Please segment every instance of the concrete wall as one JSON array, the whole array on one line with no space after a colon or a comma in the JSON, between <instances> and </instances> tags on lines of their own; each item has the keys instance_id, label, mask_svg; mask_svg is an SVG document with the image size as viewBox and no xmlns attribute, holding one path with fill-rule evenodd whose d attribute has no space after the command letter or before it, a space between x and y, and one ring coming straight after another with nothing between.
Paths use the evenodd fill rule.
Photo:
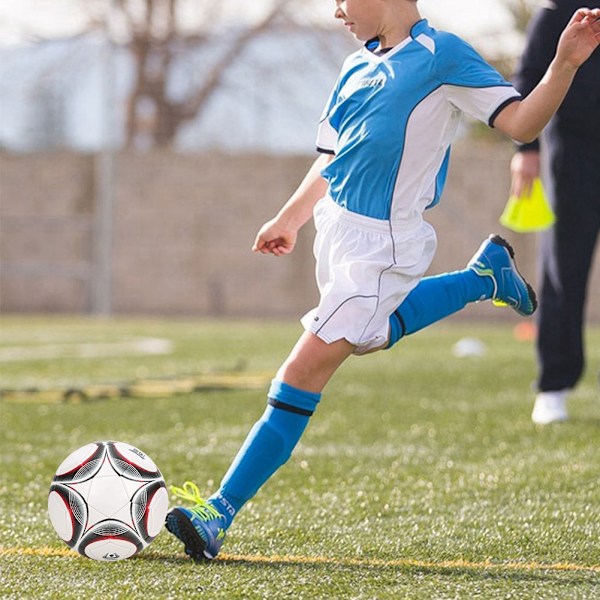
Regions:
<instances>
[{"instance_id":1,"label":"concrete wall","mask_svg":"<svg viewBox=\"0 0 600 600\"><path fill-rule=\"evenodd\" d=\"M0 308L5 312L83 312L89 305L89 297L94 182L94 165L92 157L72 154L14 156L1 153L0 161Z\"/></svg>"},{"instance_id":2,"label":"concrete wall","mask_svg":"<svg viewBox=\"0 0 600 600\"><path fill-rule=\"evenodd\" d=\"M272 216L300 181L313 157L186 155L165 152L116 154L114 173L114 225L112 251L112 309L117 314L168 314L243 317L298 317L316 300L311 243L313 234L312 224L303 229L295 253L283 259L252 254L250 248L259 225ZM94 270L94 215L98 194L98 158L90 155L57 153L32 155L0 154L0 257L0 306L4 312L89 312L92 305ZM438 230L439 246L432 273L461 268L489 232L504 233L516 248L522 273L535 282L535 235L517 235L498 225L498 217L507 199L509 144L472 143L455 148L448 184L442 203L426 215ZM588 305L589 315L600 322L600 263L596 261ZM512 311L495 309L486 304L472 307L464 313L468 318L513 319Z\"/></svg>"}]
</instances>

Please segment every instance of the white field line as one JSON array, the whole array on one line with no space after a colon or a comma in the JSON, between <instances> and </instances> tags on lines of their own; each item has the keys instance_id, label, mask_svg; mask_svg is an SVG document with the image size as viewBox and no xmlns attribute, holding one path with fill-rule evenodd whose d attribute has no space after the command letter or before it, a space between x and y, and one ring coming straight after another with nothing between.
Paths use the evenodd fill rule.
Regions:
<instances>
[{"instance_id":1,"label":"white field line","mask_svg":"<svg viewBox=\"0 0 600 600\"><path fill-rule=\"evenodd\" d=\"M158 338L136 338L128 340L113 342L105 342L62 344L47 344L36 346L12 346L0 348L0 362L35 360L45 360L61 358L94 358L144 354L159 355L170 354L173 350L173 343L169 340Z\"/></svg>"}]
</instances>

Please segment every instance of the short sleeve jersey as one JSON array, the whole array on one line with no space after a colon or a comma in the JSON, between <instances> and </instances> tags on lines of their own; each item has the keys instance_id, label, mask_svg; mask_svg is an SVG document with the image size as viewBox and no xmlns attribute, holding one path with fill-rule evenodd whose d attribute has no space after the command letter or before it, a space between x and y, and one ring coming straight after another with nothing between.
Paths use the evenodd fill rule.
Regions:
<instances>
[{"instance_id":1,"label":"short sleeve jersey","mask_svg":"<svg viewBox=\"0 0 600 600\"><path fill-rule=\"evenodd\" d=\"M370 51L378 42L370 42L347 58L326 106L319 125L317 147L319 151L335 154L335 159L321 172L329 185L329 194L336 203L350 211L377 219L394 221L414 218L438 202L446 179L451 144L457 132L463 112L492 126L496 115L509 103L520 98L520 94L468 44L454 35L434 30L425 19L414 25L408 38L381 56Z\"/></svg>"}]
</instances>

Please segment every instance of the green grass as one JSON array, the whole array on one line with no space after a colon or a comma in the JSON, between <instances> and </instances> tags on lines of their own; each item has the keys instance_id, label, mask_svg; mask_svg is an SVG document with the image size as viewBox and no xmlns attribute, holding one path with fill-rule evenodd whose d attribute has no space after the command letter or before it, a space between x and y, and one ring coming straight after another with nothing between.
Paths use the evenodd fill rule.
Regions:
<instances>
[{"instance_id":1,"label":"green grass","mask_svg":"<svg viewBox=\"0 0 600 600\"><path fill-rule=\"evenodd\" d=\"M68 552L54 532L46 514L47 491L55 469L71 450L96 439L118 439L139 446L157 462L170 485L194 478L205 494L212 493L247 432L265 406L264 390L240 389L154 397L57 403L33 394L19 402L7 398L0 402L2 427L0 485L0 597L5 598L517 598L595 598L600 596L600 460L600 407L597 378L600 361L600 328L588 333L588 373L570 400L571 421L557 426L536 429L530 422L534 357L532 344L515 340L510 326L437 325L404 342L392 351L349 360L328 386L321 404L291 460L240 513L223 549L224 559L208 564L194 564L183 557L180 544L164 530L148 549L132 560L111 564L97 563ZM5 317L1 322L1 387L6 389L71 387L222 372L274 373L300 332L296 323L219 322L187 320L109 320ZM167 355L130 355L78 358L75 354L64 358L15 360L16 350L118 342L140 337L164 338L173 341L173 352ZM459 359L452 354L453 343L466 336L480 338L487 346L486 356Z\"/></svg>"}]
</instances>

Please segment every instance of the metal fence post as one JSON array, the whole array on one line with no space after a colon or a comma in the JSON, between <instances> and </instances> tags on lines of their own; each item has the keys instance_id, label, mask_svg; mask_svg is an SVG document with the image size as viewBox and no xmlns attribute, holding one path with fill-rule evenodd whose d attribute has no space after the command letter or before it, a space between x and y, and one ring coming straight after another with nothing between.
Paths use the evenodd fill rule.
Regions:
<instances>
[{"instance_id":1,"label":"metal fence post","mask_svg":"<svg viewBox=\"0 0 600 600\"><path fill-rule=\"evenodd\" d=\"M105 21L105 37L102 50L103 88L103 125L104 137L101 149L96 158L95 167L93 238L93 273L91 291L90 307L92 314L108 316L112 313L112 276L113 256L112 247L114 236L115 166L115 104L116 100L114 50L111 33L111 19L113 0L108 3Z\"/></svg>"}]
</instances>

